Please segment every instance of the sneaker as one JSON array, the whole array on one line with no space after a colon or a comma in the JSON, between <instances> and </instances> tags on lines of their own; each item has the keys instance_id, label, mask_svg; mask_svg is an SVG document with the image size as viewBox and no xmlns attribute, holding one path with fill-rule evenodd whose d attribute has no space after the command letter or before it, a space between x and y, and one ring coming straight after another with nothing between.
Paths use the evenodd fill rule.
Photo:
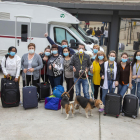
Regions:
<instances>
[{"instance_id":1,"label":"sneaker","mask_svg":"<svg viewBox=\"0 0 140 140\"><path fill-rule=\"evenodd\" d=\"M99 112L103 112L105 110L103 109L99 109Z\"/></svg>"}]
</instances>

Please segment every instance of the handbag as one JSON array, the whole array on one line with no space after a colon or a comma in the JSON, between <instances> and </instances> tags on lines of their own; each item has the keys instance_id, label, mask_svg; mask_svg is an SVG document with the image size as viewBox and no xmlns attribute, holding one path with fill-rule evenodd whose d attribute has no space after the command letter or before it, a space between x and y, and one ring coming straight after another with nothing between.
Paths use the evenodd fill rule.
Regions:
<instances>
[{"instance_id":1,"label":"handbag","mask_svg":"<svg viewBox=\"0 0 140 140\"><path fill-rule=\"evenodd\" d=\"M64 92L64 87L60 85L59 85L53 88L53 95L58 98L61 99L61 96Z\"/></svg>"}]
</instances>

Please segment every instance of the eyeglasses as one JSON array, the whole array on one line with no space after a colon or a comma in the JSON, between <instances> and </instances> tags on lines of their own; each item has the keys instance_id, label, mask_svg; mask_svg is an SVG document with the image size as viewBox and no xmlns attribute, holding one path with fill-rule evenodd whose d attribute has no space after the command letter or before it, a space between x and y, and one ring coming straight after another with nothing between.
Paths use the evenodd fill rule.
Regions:
<instances>
[{"instance_id":1,"label":"eyeglasses","mask_svg":"<svg viewBox=\"0 0 140 140\"><path fill-rule=\"evenodd\" d=\"M140 54L138 55L135 56L140 56Z\"/></svg>"}]
</instances>

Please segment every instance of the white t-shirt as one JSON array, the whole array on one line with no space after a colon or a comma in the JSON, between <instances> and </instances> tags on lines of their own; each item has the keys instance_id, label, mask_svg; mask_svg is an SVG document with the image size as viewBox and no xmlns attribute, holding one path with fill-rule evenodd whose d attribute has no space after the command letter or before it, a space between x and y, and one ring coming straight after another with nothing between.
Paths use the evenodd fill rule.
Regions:
<instances>
[{"instance_id":1,"label":"white t-shirt","mask_svg":"<svg viewBox=\"0 0 140 140\"><path fill-rule=\"evenodd\" d=\"M33 58L29 60L28 61L28 71L31 67L32 69L32 64L31 66L33 59ZM25 74L29 75L33 75L33 72L26 71L28 72Z\"/></svg>"},{"instance_id":2,"label":"white t-shirt","mask_svg":"<svg viewBox=\"0 0 140 140\"><path fill-rule=\"evenodd\" d=\"M6 68L5 65L5 55L3 58L1 64L2 70L4 75L10 74L10 75L15 77L18 78L20 74L21 66L21 58L17 55L15 55L13 59L9 58L9 56L7 57L6 64Z\"/></svg>"},{"instance_id":3,"label":"white t-shirt","mask_svg":"<svg viewBox=\"0 0 140 140\"><path fill-rule=\"evenodd\" d=\"M105 30L104 33L105 36L103 36L107 38L108 36L108 30Z\"/></svg>"}]
</instances>

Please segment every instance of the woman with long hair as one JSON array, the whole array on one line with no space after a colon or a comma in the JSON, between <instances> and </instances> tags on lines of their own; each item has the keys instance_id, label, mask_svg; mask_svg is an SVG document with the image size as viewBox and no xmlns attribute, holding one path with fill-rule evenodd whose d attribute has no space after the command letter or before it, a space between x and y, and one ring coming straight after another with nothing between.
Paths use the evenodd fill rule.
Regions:
<instances>
[{"instance_id":1,"label":"woman with long hair","mask_svg":"<svg viewBox=\"0 0 140 140\"><path fill-rule=\"evenodd\" d=\"M92 68L91 73L93 73L93 80L92 81L94 85L94 98L97 99L98 97L98 92L100 87L101 79L100 73L101 67L100 67L103 63L107 61L107 58L104 52L103 51L99 51L98 50L97 55L95 59L95 61L93 61L93 65L92 63L93 69ZM100 88L100 98L102 101L102 91ZM100 109L99 111L101 111Z\"/></svg>"},{"instance_id":2,"label":"woman with long hair","mask_svg":"<svg viewBox=\"0 0 140 140\"><path fill-rule=\"evenodd\" d=\"M130 93L135 95L135 93L138 97L140 101L140 50L139 50L135 52L134 55L131 68L132 72L131 71L132 79L132 83L133 87L131 91L132 92ZM136 93L136 88L137 88L137 92ZM140 107L140 103L139 101L139 105ZM136 86L137 84L137 87Z\"/></svg>"},{"instance_id":3,"label":"woman with long hair","mask_svg":"<svg viewBox=\"0 0 140 140\"><path fill-rule=\"evenodd\" d=\"M108 94L108 89L110 93L114 93L116 85L117 86L118 86L119 78L119 67L117 63L115 61L116 56L116 52L114 51L110 51L108 56L109 58L109 60L104 63L101 67L100 76L101 74L102 81L103 81L101 85L102 89L102 99L104 106L105 104L105 99L107 92Z\"/></svg>"},{"instance_id":4,"label":"woman with long hair","mask_svg":"<svg viewBox=\"0 0 140 140\"><path fill-rule=\"evenodd\" d=\"M118 95L119 93L122 97L122 99L124 95L128 88L128 87L131 88L131 73L130 62L127 62L128 58L128 54L124 52L124 53L121 54L121 61L119 63L120 75L119 80Z\"/></svg>"},{"instance_id":5,"label":"woman with long hair","mask_svg":"<svg viewBox=\"0 0 140 140\"><path fill-rule=\"evenodd\" d=\"M64 76L66 81L67 91L68 92L73 85L74 84L73 73L73 72L70 68L71 57L73 56L70 55L70 51L68 47L67 47L63 49L63 53L64 61L63 66L64 64ZM68 100L72 101L73 99L74 92L74 88L72 88L69 94L70 94L70 99Z\"/></svg>"}]
</instances>

